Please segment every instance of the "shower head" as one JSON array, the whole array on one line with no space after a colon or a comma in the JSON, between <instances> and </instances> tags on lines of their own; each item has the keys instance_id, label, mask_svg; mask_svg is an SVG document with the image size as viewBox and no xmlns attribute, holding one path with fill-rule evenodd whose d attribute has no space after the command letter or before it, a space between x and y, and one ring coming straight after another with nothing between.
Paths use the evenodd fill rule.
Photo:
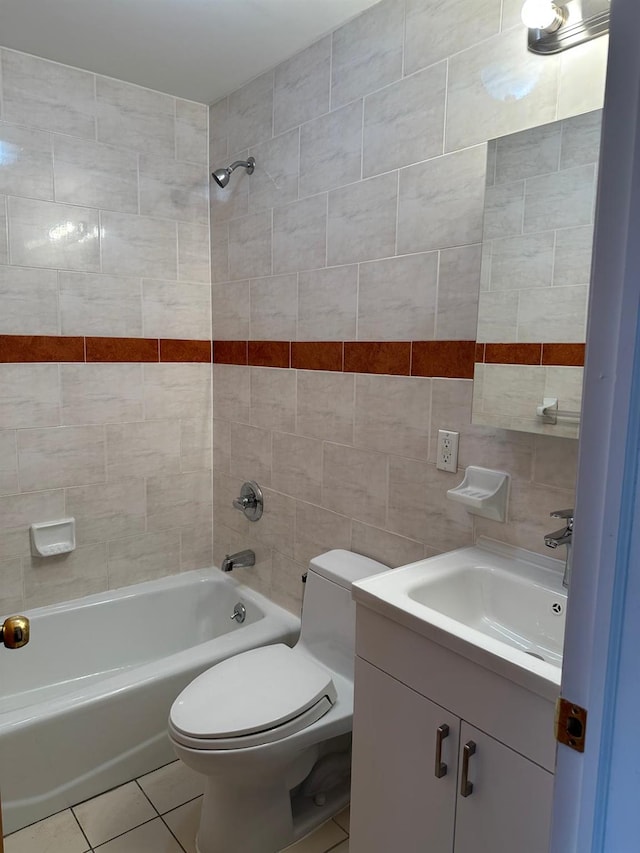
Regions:
<instances>
[{"instance_id":1,"label":"shower head","mask_svg":"<svg viewBox=\"0 0 640 853\"><path fill-rule=\"evenodd\" d=\"M211 175L219 187L224 188L228 185L231 175L236 168L243 167L246 169L247 174L251 175L254 171L256 162L254 157L249 157L247 161L240 160L233 163L228 167L215 170Z\"/></svg>"}]
</instances>

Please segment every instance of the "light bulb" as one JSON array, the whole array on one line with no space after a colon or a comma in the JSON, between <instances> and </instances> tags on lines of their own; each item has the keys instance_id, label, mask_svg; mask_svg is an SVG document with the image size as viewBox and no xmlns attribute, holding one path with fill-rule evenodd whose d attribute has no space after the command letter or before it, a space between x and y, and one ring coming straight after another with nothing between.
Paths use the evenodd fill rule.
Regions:
<instances>
[{"instance_id":1,"label":"light bulb","mask_svg":"<svg viewBox=\"0 0 640 853\"><path fill-rule=\"evenodd\" d=\"M565 15L564 10L549 0L526 0L522 9L522 19L524 24L530 29L535 29L550 33L558 29L565 20Z\"/></svg>"}]
</instances>

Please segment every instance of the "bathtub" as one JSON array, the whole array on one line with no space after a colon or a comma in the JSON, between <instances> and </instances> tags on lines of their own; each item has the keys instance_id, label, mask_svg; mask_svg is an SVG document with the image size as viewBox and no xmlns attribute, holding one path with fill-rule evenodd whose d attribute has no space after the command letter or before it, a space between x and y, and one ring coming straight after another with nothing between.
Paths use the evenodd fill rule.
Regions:
<instances>
[{"instance_id":1,"label":"bathtub","mask_svg":"<svg viewBox=\"0 0 640 853\"><path fill-rule=\"evenodd\" d=\"M177 695L193 678L217 662L245 650L275 642L295 643L300 625L297 618L215 569L194 571L27 612L31 622L31 641L23 650L0 652L0 784L4 817L4 832L8 833L150 771L174 759L166 733L169 708ZM231 619L236 602L246 605L246 621L241 625Z\"/></svg>"}]
</instances>

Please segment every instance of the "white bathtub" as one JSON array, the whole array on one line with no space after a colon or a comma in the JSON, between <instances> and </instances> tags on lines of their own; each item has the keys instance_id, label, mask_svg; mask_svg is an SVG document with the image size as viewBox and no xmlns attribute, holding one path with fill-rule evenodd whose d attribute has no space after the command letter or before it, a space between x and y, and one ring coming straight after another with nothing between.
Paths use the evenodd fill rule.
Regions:
<instances>
[{"instance_id":1,"label":"white bathtub","mask_svg":"<svg viewBox=\"0 0 640 853\"><path fill-rule=\"evenodd\" d=\"M220 660L247 649L275 642L295 643L300 620L215 569L190 572L27 612L31 622L31 642L21 650L0 652L0 776L5 834L161 766L174 758L166 733L169 708L179 692L197 675ZM230 619L237 601L246 605L247 619L242 626Z\"/></svg>"}]
</instances>

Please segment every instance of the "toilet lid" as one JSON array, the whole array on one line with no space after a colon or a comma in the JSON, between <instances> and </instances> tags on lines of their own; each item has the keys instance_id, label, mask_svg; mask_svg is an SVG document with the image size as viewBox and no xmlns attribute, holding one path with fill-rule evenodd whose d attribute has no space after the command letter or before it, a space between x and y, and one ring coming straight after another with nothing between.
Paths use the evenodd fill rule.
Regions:
<instances>
[{"instance_id":1,"label":"toilet lid","mask_svg":"<svg viewBox=\"0 0 640 853\"><path fill-rule=\"evenodd\" d=\"M219 663L195 679L179 696L172 706L169 720L175 730L191 737L210 740L244 736L278 727L303 714L324 699L334 704L338 696L330 672L302 653L283 644L278 644L248 651Z\"/></svg>"}]
</instances>

